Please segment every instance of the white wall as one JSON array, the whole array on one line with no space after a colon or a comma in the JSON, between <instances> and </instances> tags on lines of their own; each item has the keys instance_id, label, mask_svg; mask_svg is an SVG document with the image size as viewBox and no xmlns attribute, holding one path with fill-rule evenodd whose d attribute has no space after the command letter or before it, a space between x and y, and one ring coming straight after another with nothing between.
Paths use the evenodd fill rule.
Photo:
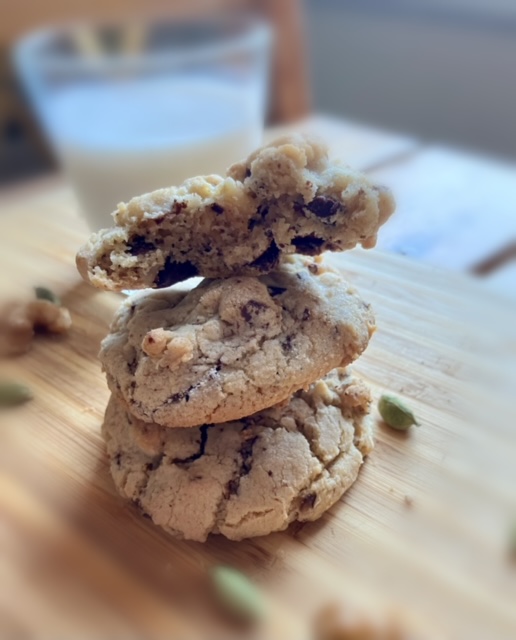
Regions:
<instances>
[{"instance_id":1,"label":"white wall","mask_svg":"<svg viewBox=\"0 0 516 640\"><path fill-rule=\"evenodd\" d=\"M306 0L307 21L313 90L317 109L416 134L421 136L515 157L516 153L516 0L371 0Z\"/></svg>"}]
</instances>

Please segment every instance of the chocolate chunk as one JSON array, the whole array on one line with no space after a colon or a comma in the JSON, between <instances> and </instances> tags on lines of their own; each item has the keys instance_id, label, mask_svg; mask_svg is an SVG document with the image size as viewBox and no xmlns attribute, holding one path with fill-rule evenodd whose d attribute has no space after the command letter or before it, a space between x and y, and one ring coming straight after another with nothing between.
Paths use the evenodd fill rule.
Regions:
<instances>
[{"instance_id":1,"label":"chocolate chunk","mask_svg":"<svg viewBox=\"0 0 516 640\"><path fill-rule=\"evenodd\" d=\"M292 243L296 248L299 253L306 255L316 255L320 253L321 247L325 241L311 234L307 236L300 236L293 238Z\"/></svg>"},{"instance_id":2,"label":"chocolate chunk","mask_svg":"<svg viewBox=\"0 0 516 640\"><path fill-rule=\"evenodd\" d=\"M187 202L181 201L175 201L173 204L171 211L172 214L177 215L184 209L188 206Z\"/></svg>"},{"instance_id":3,"label":"chocolate chunk","mask_svg":"<svg viewBox=\"0 0 516 640\"><path fill-rule=\"evenodd\" d=\"M254 437L244 441L243 445L241 446L240 453L242 460L240 471L240 476L246 475L250 472L252 465L252 461L251 461L254 444L258 440L258 436Z\"/></svg>"},{"instance_id":4,"label":"chocolate chunk","mask_svg":"<svg viewBox=\"0 0 516 640\"><path fill-rule=\"evenodd\" d=\"M155 246L152 242L148 242L145 238L145 236L134 236L129 242L129 253L134 256L138 256L149 252L155 250Z\"/></svg>"},{"instance_id":5,"label":"chocolate chunk","mask_svg":"<svg viewBox=\"0 0 516 640\"><path fill-rule=\"evenodd\" d=\"M188 261L184 262L178 262L173 260L169 257L166 261L164 266L158 273L154 281L155 288L163 288L198 275L198 269L194 264Z\"/></svg>"},{"instance_id":6,"label":"chocolate chunk","mask_svg":"<svg viewBox=\"0 0 516 640\"><path fill-rule=\"evenodd\" d=\"M171 396L167 399L167 404L170 404L179 402L183 400L185 400L185 402L189 402L190 396L189 392L191 389L188 390L176 393Z\"/></svg>"},{"instance_id":7,"label":"chocolate chunk","mask_svg":"<svg viewBox=\"0 0 516 640\"><path fill-rule=\"evenodd\" d=\"M215 212L214 213L218 215L223 213L224 212L224 208L220 205L218 203L214 203L211 205L211 209Z\"/></svg>"},{"instance_id":8,"label":"chocolate chunk","mask_svg":"<svg viewBox=\"0 0 516 640\"><path fill-rule=\"evenodd\" d=\"M274 240L272 240L270 246L257 258L249 264L250 267L254 267L263 272L268 272L275 268L279 262L280 255L280 251L276 244Z\"/></svg>"},{"instance_id":9,"label":"chocolate chunk","mask_svg":"<svg viewBox=\"0 0 516 640\"><path fill-rule=\"evenodd\" d=\"M241 309L241 315L249 324L252 320L253 316L258 312L267 308L265 304L255 300L249 300Z\"/></svg>"},{"instance_id":10,"label":"chocolate chunk","mask_svg":"<svg viewBox=\"0 0 516 640\"><path fill-rule=\"evenodd\" d=\"M173 464L182 465L186 465L191 463L203 456L205 452L205 449L208 437L208 430L211 425L204 425L199 428L200 433L199 450L195 453L188 457L183 459L173 459Z\"/></svg>"},{"instance_id":11,"label":"chocolate chunk","mask_svg":"<svg viewBox=\"0 0 516 640\"><path fill-rule=\"evenodd\" d=\"M346 212L346 207L338 202L326 196L318 196L306 205L307 209L313 213L318 217L325 218L335 215L340 209Z\"/></svg>"},{"instance_id":12,"label":"chocolate chunk","mask_svg":"<svg viewBox=\"0 0 516 640\"><path fill-rule=\"evenodd\" d=\"M239 479L233 479L231 480L230 480L227 486L227 490L229 495L235 495L238 491L239 483Z\"/></svg>"},{"instance_id":13,"label":"chocolate chunk","mask_svg":"<svg viewBox=\"0 0 516 640\"><path fill-rule=\"evenodd\" d=\"M269 209L267 205L261 204L257 209L256 213L258 217L252 217L248 222L248 230L253 230L259 223L260 225L261 220L267 216Z\"/></svg>"},{"instance_id":14,"label":"chocolate chunk","mask_svg":"<svg viewBox=\"0 0 516 640\"><path fill-rule=\"evenodd\" d=\"M300 509L302 511L304 510L313 508L317 499L317 497L316 493L312 492L310 493L309 493L303 498L301 502Z\"/></svg>"},{"instance_id":15,"label":"chocolate chunk","mask_svg":"<svg viewBox=\"0 0 516 640\"><path fill-rule=\"evenodd\" d=\"M288 335L287 335L285 339L281 344L283 351L288 352L292 350L292 344L294 336L290 334Z\"/></svg>"},{"instance_id":16,"label":"chocolate chunk","mask_svg":"<svg viewBox=\"0 0 516 640\"><path fill-rule=\"evenodd\" d=\"M271 297L276 297L274 296L280 295L286 291L287 289L282 287L268 286L268 290Z\"/></svg>"},{"instance_id":17,"label":"chocolate chunk","mask_svg":"<svg viewBox=\"0 0 516 640\"><path fill-rule=\"evenodd\" d=\"M153 471L157 469L161 464L163 460L164 456L164 454L163 454L159 456L154 460L146 465L146 470L151 471Z\"/></svg>"}]
</instances>

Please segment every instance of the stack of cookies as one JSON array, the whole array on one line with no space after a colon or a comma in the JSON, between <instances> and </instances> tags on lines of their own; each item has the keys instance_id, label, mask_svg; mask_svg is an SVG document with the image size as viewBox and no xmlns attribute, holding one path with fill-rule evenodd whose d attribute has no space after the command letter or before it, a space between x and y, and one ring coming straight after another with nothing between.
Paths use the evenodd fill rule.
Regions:
<instances>
[{"instance_id":1,"label":"stack of cookies","mask_svg":"<svg viewBox=\"0 0 516 640\"><path fill-rule=\"evenodd\" d=\"M321 252L374 246L378 228L395 209L391 195L346 166L330 162L324 146L299 136L279 139L229 169L225 178L214 176L192 178L181 185L134 198L114 213L115 227L96 233L77 255L78 271L94 286L108 290L147 289L123 302L102 345L100 356L112 394L102 427L118 492L135 502L143 513L175 536L202 541L212 532L237 540L284 529L292 521L314 520L338 500L356 478L364 457L373 446L369 409L370 395L365 384L345 368L363 353L375 326L371 308L338 273L322 266L318 257ZM171 286L193 276L205 277L194 289Z\"/></svg>"}]
</instances>

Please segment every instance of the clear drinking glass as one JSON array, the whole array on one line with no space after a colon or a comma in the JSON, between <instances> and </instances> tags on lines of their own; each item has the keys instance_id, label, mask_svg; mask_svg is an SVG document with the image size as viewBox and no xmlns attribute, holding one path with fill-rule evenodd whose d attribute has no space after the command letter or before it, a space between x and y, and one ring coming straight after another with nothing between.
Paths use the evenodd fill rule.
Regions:
<instances>
[{"instance_id":1,"label":"clear drinking glass","mask_svg":"<svg viewBox=\"0 0 516 640\"><path fill-rule=\"evenodd\" d=\"M158 188L178 184L192 175L224 172L228 165L246 155L261 142L265 110L270 30L265 24L249 18L225 18L211 21L180 22L161 20L113 25L86 25L63 27L36 32L22 39L15 47L14 60L22 81L59 160L74 188L82 210L92 230L111 225L110 213L119 202Z\"/></svg>"}]
</instances>

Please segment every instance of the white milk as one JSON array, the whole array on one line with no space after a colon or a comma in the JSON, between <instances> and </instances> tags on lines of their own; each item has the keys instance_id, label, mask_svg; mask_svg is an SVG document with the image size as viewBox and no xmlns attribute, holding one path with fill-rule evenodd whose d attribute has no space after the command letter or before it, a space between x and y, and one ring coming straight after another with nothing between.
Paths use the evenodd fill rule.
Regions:
<instances>
[{"instance_id":1,"label":"white milk","mask_svg":"<svg viewBox=\"0 0 516 640\"><path fill-rule=\"evenodd\" d=\"M82 209L92 230L112 225L110 214L119 202L158 188L180 184L185 178L200 174L223 173L228 165L244 157L262 141L262 113L258 90L232 85L228 80L212 80L200 76L181 79L135 80L119 83L83 85L64 90L56 96L50 109L50 124L62 163L74 187Z\"/></svg>"}]
</instances>

